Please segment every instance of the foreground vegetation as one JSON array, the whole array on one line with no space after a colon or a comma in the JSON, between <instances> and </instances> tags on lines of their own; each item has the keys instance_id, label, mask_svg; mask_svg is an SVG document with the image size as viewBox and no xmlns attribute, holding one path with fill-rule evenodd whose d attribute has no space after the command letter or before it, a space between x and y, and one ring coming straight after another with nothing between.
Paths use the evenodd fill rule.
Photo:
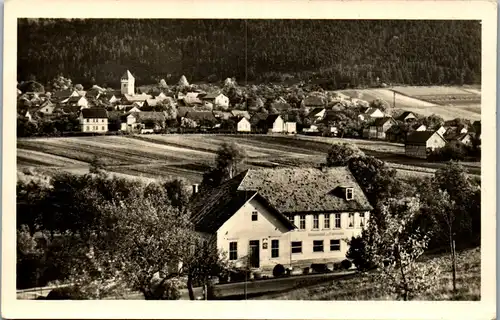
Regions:
<instances>
[{"instance_id":1,"label":"foreground vegetation","mask_svg":"<svg viewBox=\"0 0 500 320\"><path fill-rule=\"evenodd\" d=\"M419 264L429 263L431 261L439 266L441 272L436 282L432 284L428 291L422 293L414 299L417 300L480 300L481 284L481 262L480 249L476 248L462 251L458 254L457 261L457 292L453 292L451 269L451 262L448 255L438 255L430 257L423 257ZM270 300L380 300L394 300L396 297L385 292L375 283L373 283L369 274L358 273L355 277L331 281L325 283L308 286L306 285L301 288L297 288L285 293L263 295L255 299Z\"/></svg>"}]
</instances>

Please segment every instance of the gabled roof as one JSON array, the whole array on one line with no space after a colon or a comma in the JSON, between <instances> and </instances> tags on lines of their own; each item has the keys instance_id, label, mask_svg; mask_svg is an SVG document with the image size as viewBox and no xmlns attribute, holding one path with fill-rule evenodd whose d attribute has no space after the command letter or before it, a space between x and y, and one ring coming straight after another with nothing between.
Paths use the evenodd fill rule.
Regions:
<instances>
[{"instance_id":1,"label":"gabled roof","mask_svg":"<svg viewBox=\"0 0 500 320\"><path fill-rule=\"evenodd\" d=\"M136 118L137 122L146 122L157 121L162 122L166 120L166 116L165 116L164 112L153 112L148 111L144 112L140 112L138 113L136 112L129 114L132 115Z\"/></svg>"},{"instance_id":2,"label":"gabled roof","mask_svg":"<svg viewBox=\"0 0 500 320\"><path fill-rule=\"evenodd\" d=\"M86 99L84 97L80 96L73 96L69 98L67 102L68 103L76 103L82 99Z\"/></svg>"},{"instance_id":3,"label":"gabled roof","mask_svg":"<svg viewBox=\"0 0 500 320\"><path fill-rule=\"evenodd\" d=\"M317 108L314 108L309 112L308 116L310 117L317 116L317 114L318 114L324 110L326 109L322 107L315 107Z\"/></svg>"},{"instance_id":4,"label":"gabled roof","mask_svg":"<svg viewBox=\"0 0 500 320\"><path fill-rule=\"evenodd\" d=\"M309 96L304 99L303 100L303 104L306 106L324 106L325 104L325 102L323 98L316 96Z\"/></svg>"},{"instance_id":5,"label":"gabled roof","mask_svg":"<svg viewBox=\"0 0 500 320\"><path fill-rule=\"evenodd\" d=\"M268 127L272 127L274 123L280 116L279 114L271 114L269 115L268 115L266 119L266 123Z\"/></svg>"},{"instance_id":6,"label":"gabled roof","mask_svg":"<svg viewBox=\"0 0 500 320\"><path fill-rule=\"evenodd\" d=\"M242 181L246 176L246 172L244 172L225 182L219 186L208 191L199 194L195 196L190 204L190 209L193 214L191 219L197 230L211 233L215 232L241 208L246 203L255 197L262 203L290 230L296 228L286 217L271 206L261 197L254 191L238 190Z\"/></svg>"},{"instance_id":7,"label":"gabled roof","mask_svg":"<svg viewBox=\"0 0 500 320\"><path fill-rule=\"evenodd\" d=\"M178 117L185 117L187 113L195 111L196 110L192 107L185 107L181 106L177 108L177 113Z\"/></svg>"},{"instance_id":8,"label":"gabled roof","mask_svg":"<svg viewBox=\"0 0 500 320\"><path fill-rule=\"evenodd\" d=\"M259 112L254 114L253 114L251 118L250 119L251 124L254 125L258 124L263 121L266 121L267 117L268 119L268 115L267 113Z\"/></svg>"},{"instance_id":9,"label":"gabled roof","mask_svg":"<svg viewBox=\"0 0 500 320\"><path fill-rule=\"evenodd\" d=\"M416 118L416 117L412 112L406 111L404 112L395 119L398 120L403 121L409 116L413 117L411 118Z\"/></svg>"},{"instance_id":10,"label":"gabled roof","mask_svg":"<svg viewBox=\"0 0 500 320\"><path fill-rule=\"evenodd\" d=\"M211 111L190 111L183 117L196 121L201 121L205 120L210 121L216 121L216 119Z\"/></svg>"},{"instance_id":11,"label":"gabled roof","mask_svg":"<svg viewBox=\"0 0 500 320\"><path fill-rule=\"evenodd\" d=\"M210 93L204 94L200 94L199 97L203 100L212 100L222 94L219 92L212 92Z\"/></svg>"},{"instance_id":12,"label":"gabled roof","mask_svg":"<svg viewBox=\"0 0 500 320\"><path fill-rule=\"evenodd\" d=\"M384 125L389 121L395 123L395 120L391 117L384 117L382 118L378 118L373 122L372 126L375 126L380 127Z\"/></svg>"},{"instance_id":13,"label":"gabled roof","mask_svg":"<svg viewBox=\"0 0 500 320\"><path fill-rule=\"evenodd\" d=\"M248 170L237 190L242 191L256 191L281 213L305 213L373 210L362 190L347 167L331 167L323 170L318 168L270 168L254 170ZM354 194L353 200L346 200L344 196L338 194L338 188L349 187L353 188Z\"/></svg>"},{"instance_id":14,"label":"gabled roof","mask_svg":"<svg viewBox=\"0 0 500 320\"><path fill-rule=\"evenodd\" d=\"M125 71L121 78L122 79L128 80L131 79L135 79L134 77L128 69L127 71Z\"/></svg>"},{"instance_id":15,"label":"gabled roof","mask_svg":"<svg viewBox=\"0 0 500 320\"><path fill-rule=\"evenodd\" d=\"M65 90L61 90L52 92L52 96L50 97L57 99L62 99L70 97L73 92L73 90L69 89Z\"/></svg>"},{"instance_id":16,"label":"gabled roof","mask_svg":"<svg viewBox=\"0 0 500 320\"><path fill-rule=\"evenodd\" d=\"M434 131L416 131L409 133L405 141L409 144L424 144L435 134L445 141L446 141L441 135Z\"/></svg>"},{"instance_id":17,"label":"gabled roof","mask_svg":"<svg viewBox=\"0 0 500 320\"><path fill-rule=\"evenodd\" d=\"M278 102L273 102L275 103L271 103L271 107L275 109L280 112L282 111L286 111L292 108L290 104L286 103Z\"/></svg>"},{"instance_id":18,"label":"gabled roof","mask_svg":"<svg viewBox=\"0 0 500 320\"><path fill-rule=\"evenodd\" d=\"M251 118L249 113L247 112L249 111L243 110L232 110L231 112L233 116L237 116L235 117L241 116L246 118L249 119Z\"/></svg>"},{"instance_id":19,"label":"gabled roof","mask_svg":"<svg viewBox=\"0 0 500 320\"><path fill-rule=\"evenodd\" d=\"M101 108L85 108L81 110L81 113L83 118L107 118L107 112L105 109Z\"/></svg>"},{"instance_id":20,"label":"gabled roof","mask_svg":"<svg viewBox=\"0 0 500 320\"><path fill-rule=\"evenodd\" d=\"M143 102L147 100L148 99L152 98L152 96L142 93L144 94L136 95L132 95L124 94L123 96L127 101L132 102Z\"/></svg>"},{"instance_id":21,"label":"gabled roof","mask_svg":"<svg viewBox=\"0 0 500 320\"><path fill-rule=\"evenodd\" d=\"M368 115L371 115L378 111L382 112L381 111L381 110L377 108L369 107L367 108L362 112Z\"/></svg>"}]
</instances>

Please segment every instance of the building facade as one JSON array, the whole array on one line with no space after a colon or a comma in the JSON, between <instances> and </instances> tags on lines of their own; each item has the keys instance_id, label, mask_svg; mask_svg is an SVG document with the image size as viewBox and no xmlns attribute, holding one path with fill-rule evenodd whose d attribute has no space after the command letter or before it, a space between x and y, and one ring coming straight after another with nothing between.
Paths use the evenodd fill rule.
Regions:
<instances>
[{"instance_id":1,"label":"building facade","mask_svg":"<svg viewBox=\"0 0 500 320\"><path fill-rule=\"evenodd\" d=\"M81 110L79 118L82 132L92 132L103 133L108 131L108 117L106 109L101 108L86 108Z\"/></svg>"},{"instance_id":2,"label":"building facade","mask_svg":"<svg viewBox=\"0 0 500 320\"><path fill-rule=\"evenodd\" d=\"M277 264L287 267L308 267L313 263L330 263L339 262L345 259L348 248L347 240L360 234L369 221L371 206L352 175L345 166L324 169L314 168L289 168L248 170L207 193L196 196L192 204L193 220L198 230L216 236L218 248L224 252L231 263L237 268L249 268L269 275Z\"/></svg>"},{"instance_id":3,"label":"building facade","mask_svg":"<svg viewBox=\"0 0 500 320\"><path fill-rule=\"evenodd\" d=\"M434 150L437 148L441 148L446 145L446 141L438 132L432 131L416 131L409 134L406 140L405 147L405 154L410 157L417 158L426 159L427 157L428 150Z\"/></svg>"},{"instance_id":4,"label":"building facade","mask_svg":"<svg viewBox=\"0 0 500 320\"><path fill-rule=\"evenodd\" d=\"M134 77L128 69L122 76L121 79L121 94L126 95L124 94L130 95L134 95L135 93L135 79Z\"/></svg>"}]
</instances>

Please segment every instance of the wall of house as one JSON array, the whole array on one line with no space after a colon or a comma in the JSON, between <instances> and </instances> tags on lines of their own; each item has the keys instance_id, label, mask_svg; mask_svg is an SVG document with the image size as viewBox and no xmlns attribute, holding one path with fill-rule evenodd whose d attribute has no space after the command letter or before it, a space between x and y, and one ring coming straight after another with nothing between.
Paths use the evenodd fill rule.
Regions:
<instances>
[{"instance_id":1,"label":"wall of house","mask_svg":"<svg viewBox=\"0 0 500 320\"><path fill-rule=\"evenodd\" d=\"M446 142L442 139L436 134L432 135L427 142L427 148L429 148L433 150L437 148L440 148L445 146Z\"/></svg>"},{"instance_id":2,"label":"wall of house","mask_svg":"<svg viewBox=\"0 0 500 320\"><path fill-rule=\"evenodd\" d=\"M344 261L348 246L344 240L361 234L363 224L365 227L369 217L369 212L365 212L364 225L358 212L354 213L353 226L349 227L349 212L340 213L341 219L341 228L335 228L335 217L334 213L318 215L319 224L317 229L313 228L313 214L305 215L306 223L305 229L299 229L288 231L283 224L256 199L252 199L228 220L217 232L217 247L229 255L230 242L237 242L237 250L238 260L232 261L238 268L246 265L249 253L249 241L254 240L259 240L260 271L271 272L275 265L281 264L287 267L291 266L305 267L314 262L323 263ZM302 253L291 253L291 241L302 241ZM313 252L313 245L315 240L323 240L323 252ZM279 245L278 257L272 257L272 240L279 240ZM330 251L330 240L340 240L340 250ZM296 226L300 228L300 216L296 215L293 220ZM330 217L330 226L325 228L325 217ZM257 221L252 221L252 214L255 210L258 216Z\"/></svg>"},{"instance_id":3,"label":"wall of house","mask_svg":"<svg viewBox=\"0 0 500 320\"><path fill-rule=\"evenodd\" d=\"M280 117L278 117L273 124L273 128L270 130L273 132L283 132L284 128L284 122L282 118Z\"/></svg>"},{"instance_id":4,"label":"wall of house","mask_svg":"<svg viewBox=\"0 0 500 320\"><path fill-rule=\"evenodd\" d=\"M250 132L251 130L251 125L249 121L247 119L243 118L242 120L237 123L237 131L240 132Z\"/></svg>"},{"instance_id":5,"label":"wall of house","mask_svg":"<svg viewBox=\"0 0 500 320\"><path fill-rule=\"evenodd\" d=\"M82 132L107 132L108 130L108 120L107 118L103 118L87 119L80 118L80 120L81 128Z\"/></svg>"},{"instance_id":6,"label":"wall of house","mask_svg":"<svg viewBox=\"0 0 500 320\"><path fill-rule=\"evenodd\" d=\"M229 101L228 97L227 97L223 95L220 95L215 98L215 105L217 106L226 107L226 109L229 105Z\"/></svg>"},{"instance_id":7,"label":"wall of house","mask_svg":"<svg viewBox=\"0 0 500 320\"><path fill-rule=\"evenodd\" d=\"M78 101L77 105L81 107L87 108L88 107L88 103L87 99L83 98L82 98Z\"/></svg>"},{"instance_id":8,"label":"wall of house","mask_svg":"<svg viewBox=\"0 0 500 320\"><path fill-rule=\"evenodd\" d=\"M295 133L297 132L296 127L296 123L294 122L286 122L285 125L285 132L290 133Z\"/></svg>"},{"instance_id":9,"label":"wall of house","mask_svg":"<svg viewBox=\"0 0 500 320\"><path fill-rule=\"evenodd\" d=\"M382 111L377 109L377 110L373 112L370 116L372 118L383 118L385 116L383 112Z\"/></svg>"}]
</instances>

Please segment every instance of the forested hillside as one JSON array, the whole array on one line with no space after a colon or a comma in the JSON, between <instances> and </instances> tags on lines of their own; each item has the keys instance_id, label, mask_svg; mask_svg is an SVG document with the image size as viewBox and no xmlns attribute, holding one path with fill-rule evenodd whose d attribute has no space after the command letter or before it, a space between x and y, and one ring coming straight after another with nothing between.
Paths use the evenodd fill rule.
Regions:
<instances>
[{"instance_id":1,"label":"forested hillside","mask_svg":"<svg viewBox=\"0 0 500 320\"><path fill-rule=\"evenodd\" d=\"M130 69L137 78L137 84L153 83L164 77L168 83L176 82L183 73L191 81L219 81L233 76L242 83L247 73L249 81L260 81L327 79L329 87L374 85L379 77L380 82L409 84L413 85L479 83L481 68L481 26L478 21L312 20L246 20L189 20L156 20L98 19L76 20L54 19L19 19L18 32L18 81L34 78L44 84L59 74L70 77L74 82L89 85L93 83L115 86L125 69Z\"/></svg>"}]
</instances>

